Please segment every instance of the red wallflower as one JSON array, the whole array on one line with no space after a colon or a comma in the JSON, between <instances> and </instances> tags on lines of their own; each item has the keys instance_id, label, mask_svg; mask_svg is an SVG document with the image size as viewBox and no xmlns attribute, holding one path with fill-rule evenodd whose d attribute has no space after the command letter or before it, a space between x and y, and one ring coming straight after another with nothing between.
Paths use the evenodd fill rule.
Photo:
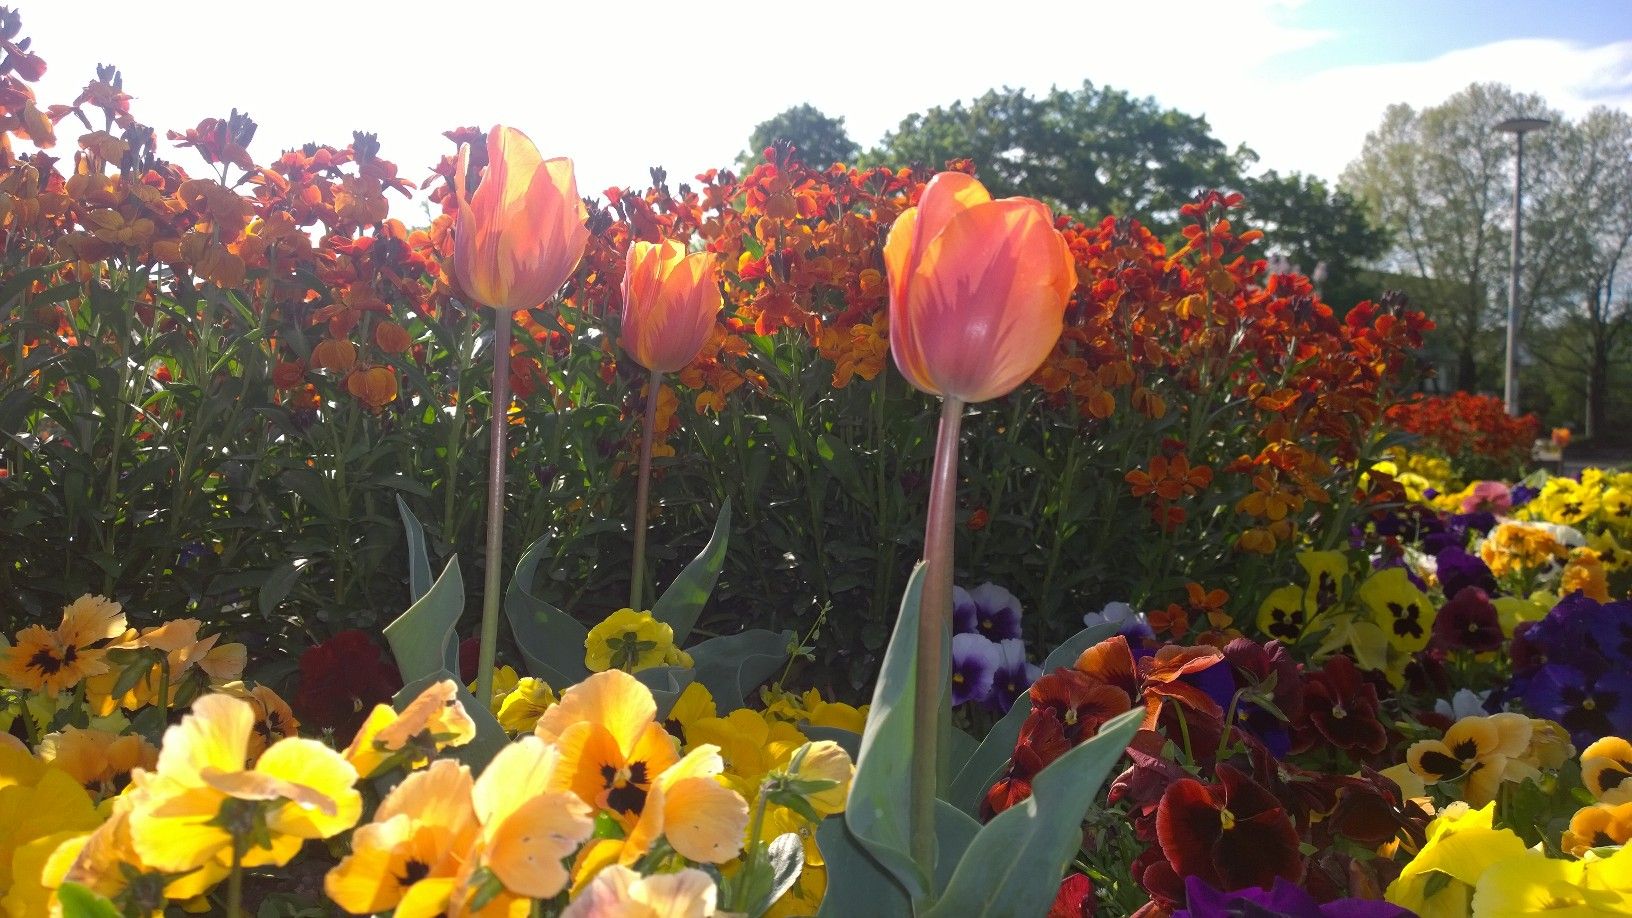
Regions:
<instances>
[{"instance_id":1,"label":"red wallflower","mask_svg":"<svg viewBox=\"0 0 1632 918\"><path fill-rule=\"evenodd\" d=\"M1188 777L1172 783L1164 795L1157 812L1157 834L1162 853L1179 877L1197 876L1221 891L1271 886L1277 876L1297 883L1305 867L1298 834L1276 797L1233 766L1222 764L1217 768L1218 781L1209 785Z\"/></svg>"},{"instance_id":2,"label":"red wallflower","mask_svg":"<svg viewBox=\"0 0 1632 918\"><path fill-rule=\"evenodd\" d=\"M366 631L352 629L337 633L327 641L309 648L299 659L300 678L295 707L302 722L311 726L333 729L338 737L345 739L354 734L375 704L389 702L403 684L396 666L388 660Z\"/></svg>"},{"instance_id":3,"label":"red wallflower","mask_svg":"<svg viewBox=\"0 0 1632 918\"><path fill-rule=\"evenodd\" d=\"M1047 918L1091 918L1096 912L1092 880L1082 873L1073 873L1062 881L1055 900L1047 914Z\"/></svg>"}]
</instances>

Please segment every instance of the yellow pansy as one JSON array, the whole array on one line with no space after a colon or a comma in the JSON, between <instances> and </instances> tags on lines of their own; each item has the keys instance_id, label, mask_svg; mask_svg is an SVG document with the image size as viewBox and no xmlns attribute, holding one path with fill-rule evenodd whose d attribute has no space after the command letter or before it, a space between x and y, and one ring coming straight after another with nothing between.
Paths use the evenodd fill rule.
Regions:
<instances>
[{"instance_id":1,"label":"yellow pansy","mask_svg":"<svg viewBox=\"0 0 1632 918\"><path fill-rule=\"evenodd\" d=\"M556 703L556 698L548 683L533 677L524 677L519 679L513 688L498 701L496 715L503 730L512 733L531 732L543 712Z\"/></svg>"},{"instance_id":2,"label":"yellow pansy","mask_svg":"<svg viewBox=\"0 0 1632 918\"><path fill-rule=\"evenodd\" d=\"M1540 914L1566 916L1624 915L1632 911L1632 900L1625 889L1595 888L1588 878L1589 862L1554 859L1534 851L1526 851L1494 863L1479 876L1471 905L1471 914L1476 918L1518 918Z\"/></svg>"},{"instance_id":3,"label":"yellow pansy","mask_svg":"<svg viewBox=\"0 0 1632 918\"><path fill-rule=\"evenodd\" d=\"M716 914L717 890L713 879L703 871L689 868L673 872L645 876L621 866L614 865L601 871L576 899L561 913L563 918L702 918Z\"/></svg>"},{"instance_id":4,"label":"yellow pansy","mask_svg":"<svg viewBox=\"0 0 1632 918\"><path fill-rule=\"evenodd\" d=\"M1520 760L1530 749L1533 728L1530 718L1514 713L1503 713L1490 716L1471 716L1460 719L1448 729L1442 739L1417 741L1407 749L1407 765L1427 784L1463 781L1462 798L1472 806L1482 806L1492 801L1501 783L1539 777L1539 771Z\"/></svg>"},{"instance_id":5,"label":"yellow pansy","mask_svg":"<svg viewBox=\"0 0 1632 918\"><path fill-rule=\"evenodd\" d=\"M724 761L728 779L745 797L754 798L761 781L772 769L787 763L796 749L807 741L807 737L792 725L781 721L769 721L758 712L746 709L736 709L723 718L712 718L698 721L687 734L693 744L707 743L718 747Z\"/></svg>"},{"instance_id":6,"label":"yellow pansy","mask_svg":"<svg viewBox=\"0 0 1632 918\"><path fill-rule=\"evenodd\" d=\"M122 735L100 730L68 727L62 731L44 736L39 747L39 757L68 772L84 787L98 798L113 794L124 787L132 770L139 767L150 769L156 765L159 751L143 737L134 734Z\"/></svg>"},{"instance_id":7,"label":"yellow pansy","mask_svg":"<svg viewBox=\"0 0 1632 918\"><path fill-rule=\"evenodd\" d=\"M473 854L479 828L472 800L474 786L469 769L455 761L441 758L422 771L411 773L384 798L370 824L358 828L352 835L351 852L325 876L324 891L338 906L353 914L369 914L394 909L401 918L410 918L411 914L440 914L451 898L455 881L464 871L466 860Z\"/></svg>"},{"instance_id":8,"label":"yellow pansy","mask_svg":"<svg viewBox=\"0 0 1632 918\"><path fill-rule=\"evenodd\" d=\"M690 746L689 731L696 722L718 716L716 703L709 689L702 683L694 681L686 686L670 709L664 724L667 730L681 742L683 748Z\"/></svg>"},{"instance_id":9,"label":"yellow pansy","mask_svg":"<svg viewBox=\"0 0 1632 918\"><path fill-rule=\"evenodd\" d=\"M69 881L85 885L94 892L146 914L161 911L168 900L188 900L203 894L227 875L228 866L213 860L197 870L179 875L162 872L145 863L131 836L129 818L133 804L133 794L113 798L108 819L83 838L61 845L51 856L44 873L46 885L57 887Z\"/></svg>"},{"instance_id":10,"label":"yellow pansy","mask_svg":"<svg viewBox=\"0 0 1632 918\"><path fill-rule=\"evenodd\" d=\"M586 654L585 665L592 673L615 669L631 673L662 665L690 665L680 663L680 654L675 646L672 627L654 618L650 612L624 608L614 612L590 630L585 641Z\"/></svg>"},{"instance_id":11,"label":"yellow pansy","mask_svg":"<svg viewBox=\"0 0 1632 918\"><path fill-rule=\"evenodd\" d=\"M509 893L524 898L543 899L553 897L567 885L568 873L561 863L592 835L594 826L590 807L567 791L558 789L558 772L565 763L561 751L535 736L526 736L502 749L486 767L472 789L473 808L480 827L478 862L481 869L491 872Z\"/></svg>"},{"instance_id":12,"label":"yellow pansy","mask_svg":"<svg viewBox=\"0 0 1632 918\"><path fill-rule=\"evenodd\" d=\"M17 643L0 652L0 676L17 688L54 697L62 690L72 688L86 678L108 672L103 643L124 633L127 622L119 604L101 596L84 595L64 608L61 622L55 630L33 624L16 633Z\"/></svg>"},{"instance_id":13,"label":"yellow pansy","mask_svg":"<svg viewBox=\"0 0 1632 918\"><path fill-rule=\"evenodd\" d=\"M631 826L639 815L653 780L679 759L675 740L655 721L656 705L650 690L631 675L616 669L597 673L565 691L558 702L540 717L534 731L537 736L559 747L562 756L554 787L573 790L589 806L611 811Z\"/></svg>"},{"instance_id":14,"label":"yellow pansy","mask_svg":"<svg viewBox=\"0 0 1632 918\"><path fill-rule=\"evenodd\" d=\"M38 839L64 832L89 832L102 822L90 798L76 779L63 769L43 764L24 752L4 745L0 750L0 890L9 889L13 882L13 858L15 852Z\"/></svg>"},{"instance_id":15,"label":"yellow pansy","mask_svg":"<svg viewBox=\"0 0 1632 918\"><path fill-rule=\"evenodd\" d=\"M1391 646L1401 653L1410 654L1424 649L1428 642L1435 613L1434 604L1410 581L1406 569L1394 567L1380 570L1372 574L1360 585L1357 594L1361 602L1371 613L1373 622L1382 628Z\"/></svg>"},{"instance_id":16,"label":"yellow pansy","mask_svg":"<svg viewBox=\"0 0 1632 918\"><path fill-rule=\"evenodd\" d=\"M1568 560L1560 576L1559 592L1565 596L1578 591L1598 602L1608 602L1610 598L1606 570L1597 552L1591 548L1579 547L1569 550Z\"/></svg>"},{"instance_id":17,"label":"yellow pansy","mask_svg":"<svg viewBox=\"0 0 1632 918\"><path fill-rule=\"evenodd\" d=\"M1454 804L1428 825L1426 843L1387 888L1386 897L1388 901L1412 910L1423 918L1464 918L1468 915L1475 886L1491 864L1525 854L1524 842L1511 829L1493 829L1494 803L1476 810L1461 804Z\"/></svg>"},{"instance_id":18,"label":"yellow pansy","mask_svg":"<svg viewBox=\"0 0 1632 918\"><path fill-rule=\"evenodd\" d=\"M168 684L167 704L172 705L195 696L209 687L218 687L241 677L247 658L245 645L238 643L218 644L219 634L200 638L198 634L203 623L197 619L175 619L137 633L129 632L120 640L105 647L110 653L109 671L87 681L87 697L94 713L106 715L119 706L130 712L158 701L161 687ZM114 699L111 694L124 672L112 659L117 651L135 652L144 650L155 651L163 656L164 663L145 662L129 664L146 666L146 670L123 695Z\"/></svg>"},{"instance_id":19,"label":"yellow pansy","mask_svg":"<svg viewBox=\"0 0 1632 918\"><path fill-rule=\"evenodd\" d=\"M1632 801L1632 743L1621 737L1611 736L1599 739L1583 750L1581 757L1581 778L1583 784L1598 803L1616 803Z\"/></svg>"},{"instance_id":20,"label":"yellow pansy","mask_svg":"<svg viewBox=\"0 0 1632 918\"><path fill-rule=\"evenodd\" d=\"M235 839L243 853L244 866L288 863L305 839L328 838L353 826L361 813L362 799L354 787L358 774L340 754L314 740L287 738L269 747L252 769L244 768L256 716L252 705L224 693L202 696L180 723L166 730L156 769L134 771L130 835L145 862L160 870L186 873L212 863L230 864Z\"/></svg>"},{"instance_id":21,"label":"yellow pansy","mask_svg":"<svg viewBox=\"0 0 1632 918\"><path fill-rule=\"evenodd\" d=\"M1632 801L1616 804L1594 804L1581 808L1572 816L1568 828L1563 832L1560 847L1564 852L1576 857L1582 857L1590 848L1622 845L1632 839Z\"/></svg>"},{"instance_id":22,"label":"yellow pansy","mask_svg":"<svg viewBox=\"0 0 1632 918\"><path fill-rule=\"evenodd\" d=\"M622 863L632 865L662 837L680 855L694 862L717 864L728 861L741 852L744 832L749 822L749 806L741 795L716 780L725 767L716 747L701 744L652 781L638 819L630 831L620 857Z\"/></svg>"},{"instance_id":23,"label":"yellow pansy","mask_svg":"<svg viewBox=\"0 0 1632 918\"><path fill-rule=\"evenodd\" d=\"M442 680L426 688L399 713L386 704L376 704L343 755L363 778L372 777L403 765L411 770L422 766L436 753L447 747L465 745L475 737L476 730L474 722L458 698L458 685L451 680Z\"/></svg>"}]
</instances>

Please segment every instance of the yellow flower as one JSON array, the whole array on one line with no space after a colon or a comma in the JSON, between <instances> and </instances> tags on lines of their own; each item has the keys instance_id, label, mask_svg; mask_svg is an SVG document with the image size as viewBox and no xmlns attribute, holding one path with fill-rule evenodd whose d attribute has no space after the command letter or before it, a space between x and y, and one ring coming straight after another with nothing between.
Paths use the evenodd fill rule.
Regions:
<instances>
[{"instance_id":1,"label":"yellow flower","mask_svg":"<svg viewBox=\"0 0 1632 918\"><path fill-rule=\"evenodd\" d=\"M492 684L492 696L489 701L489 710L497 717L503 700L513 691L520 681L519 673L512 667L508 665L500 665L494 670ZM471 682L465 687L473 696L476 691L476 682Z\"/></svg>"},{"instance_id":2,"label":"yellow flower","mask_svg":"<svg viewBox=\"0 0 1632 918\"><path fill-rule=\"evenodd\" d=\"M799 796L820 816L828 816L844 811L851 782L856 772L850 754L837 744L826 739L805 744L793 753L789 769L780 775L786 779L789 790Z\"/></svg>"},{"instance_id":3,"label":"yellow flower","mask_svg":"<svg viewBox=\"0 0 1632 918\"><path fill-rule=\"evenodd\" d=\"M1522 762L1539 770L1556 770L1576 754L1568 731L1559 723L1547 719L1532 718L1530 722L1532 727L1529 749L1519 758Z\"/></svg>"},{"instance_id":4,"label":"yellow flower","mask_svg":"<svg viewBox=\"0 0 1632 918\"><path fill-rule=\"evenodd\" d=\"M749 817L749 806L741 795L716 781L725 766L716 747L701 744L664 771L652 782L636 823L629 833L619 858L621 863L632 866L662 837L680 855L694 862L718 864L731 860L741 852Z\"/></svg>"},{"instance_id":5,"label":"yellow flower","mask_svg":"<svg viewBox=\"0 0 1632 918\"><path fill-rule=\"evenodd\" d=\"M410 770L421 767L436 753L447 747L464 745L475 737L475 724L457 697L458 685L451 680L443 680L428 687L399 713L386 704L376 705L343 754L362 778L374 777L399 766L405 766Z\"/></svg>"},{"instance_id":6,"label":"yellow flower","mask_svg":"<svg viewBox=\"0 0 1632 918\"><path fill-rule=\"evenodd\" d=\"M1536 915L1623 915L1632 910L1632 899L1625 888L1595 888L1588 875L1591 868L1588 862L1553 859L1538 852L1526 851L1494 863L1479 876L1471 905L1473 918L1517 918Z\"/></svg>"},{"instance_id":7,"label":"yellow flower","mask_svg":"<svg viewBox=\"0 0 1632 918\"><path fill-rule=\"evenodd\" d=\"M662 665L677 665L671 662L677 659L672 628L668 624L658 621L647 611L638 612L626 608L615 611L591 630L586 638L586 667L594 673L616 668L631 673Z\"/></svg>"},{"instance_id":8,"label":"yellow flower","mask_svg":"<svg viewBox=\"0 0 1632 918\"><path fill-rule=\"evenodd\" d=\"M55 697L62 690L72 688L85 678L107 672L104 651L94 645L125 633L126 621L120 605L104 597L84 595L64 608L62 621L57 629L51 630L39 625L32 625L17 632L17 644L7 648L0 660L0 675L17 688Z\"/></svg>"},{"instance_id":9,"label":"yellow flower","mask_svg":"<svg viewBox=\"0 0 1632 918\"><path fill-rule=\"evenodd\" d=\"M1566 552L1564 546L1548 529L1536 524L1513 521L1503 521L1480 543L1479 554L1498 578L1539 568L1551 562L1564 560Z\"/></svg>"},{"instance_id":10,"label":"yellow flower","mask_svg":"<svg viewBox=\"0 0 1632 918\"><path fill-rule=\"evenodd\" d=\"M1427 841L1422 848L1387 888L1386 900L1414 911L1422 918L1467 918L1475 885L1490 865L1526 853L1523 841L1511 829L1493 829L1494 803L1477 810L1458 804L1448 808L1426 828Z\"/></svg>"},{"instance_id":11,"label":"yellow flower","mask_svg":"<svg viewBox=\"0 0 1632 918\"><path fill-rule=\"evenodd\" d=\"M781 721L769 721L760 713L747 709L736 709L723 718L712 718L698 721L687 734L693 745L705 743L718 747L723 758L728 780L747 798L755 797L762 779L773 769L789 762L794 751L807 741L807 737L792 725Z\"/></svg>"},{"instance_id":12,"label":"yellow flower","mask_svg":"<svg viewBox=\"0 0 1632 918\"><path fill-rule=\"evenodd\" d=\"M479 829L472 801L474 785L468 768L445 758L407 776L381 803L372 821L352 834L351 853L327 873L323 889L334 902L351 914L367 914L396 909L399 916L440 914L444 910L474 848Z\"/></svg>"},{"instance_id":13,"label":"yellow flower","mask_svg":"<svg viewBox=\"0 0 1632 918\"><path fill-rule=\"evenodd\" d=\"M695 723L707 718L717 717L717 708L713 696L706 686L699 682L693 681L687 685L671 707L664 724L667 731L677 738L684 749L690 747L689 731Z\"/></svg>"},{"instance_id":14,"label":"yellow flower","mask_svg":"<svg viewBox=\"0 0 1632 918\"><path fill-rule=\"evenodd\" d=\"M42 739L38 752L40 758L68 772L96 798L106 797L122 789L134 768L153 768L157 762L158 750L144 738L136 734L120 735L102 730L67 727L62 732L49 734Z\"/></svg>"},{"instance_id":15,"label":"yellow flower","mask_svg":"<svg viewBox=\"0 0 1632 918\"><path fill-rule=\"evenodd\" d=\"M702 918L716 914L717 892L713 879L703 871L689 868L674 872L645 876L621 866L613 865L601 871L576 899L561 913L563 918Z\"/></svg>"},{"instance_id":16,"label":"yellow flower","mask_svg":"<svg viewBox=\"0 0 1632 918\"><path fill-rule=\"evenodd\" d=\"M0 747L0 890L9 889L13 883L14 853L38 839L64 832L89 832L102 822L90 798L72 775L60 768L47 765L8 745Z\"/></svg>"},{"instance_id":17,"label":"yellow flower","mask_svg":"<svg viewBox=\"0 0 1632 918\"><path fill-rule=\"evenodd\" d=\"M1599 509L1601 516L1608 524L1624 533L1632 529L1632 480L1624 484L1618 483L1604 491Z\"/></svg>"},{"instance_id":18,"label":"yellow flower","mask_svg":"<svg viewBox=\"0 0 1632 918\"><path fill-rule=\"evenodd\" d=\"M542 714L534 730L537 736L561 749L561 760L553 787L574 790L587 805L617 814L628 825L632 825L644 806L653 780L679 759L675 742L655 719L657 707L649 689L629 674L616 669L597 673L565 691L557 704Z\"/></svg>"},{"instance_id":19,"label":"yellow flower","mask_svg":"<svg viewBox=\"0 0 1632 918\"><path fill-rule=\"evenodd\" d=\"M1582 857L1590 848L1622 845L1632 838L1632 800L1618 804L1593 804L1579 809L1574 815L1562 836L1560 848L1571 856Z\"/></svg>"},{"instance_id":20,"label":"yellow flower","mask_svg":"<svg viewBox=\"0 0 1632 918\"><path fill-rule=\"evenodd\" d=\"M342 756L317 741L288 737L269 747L252 769L245 768L256 713L250 703L223 693L202 696L179 724L167 728L155 771L138 770L133 773L134 794L130 822L131 836L144 861L159 870L185 872L209 865L230 864L234 842L242 849L244 866L288 863L306 839L327 838L353 826L361 813L361 797L354 787L358 774Z\"/></svg>"},{"instance_id":21,"label":"yellow flower","mask_svg":"<svg viewBox=\"0 0 1632 918\"><path fill-rule=\"evenodd\" d=\"M1583 784L1597 801L1603 803L1616 803L1632 801L1632 765L1632 744L1620 737L1611 736L1602 738L1588 746L1581 754L1581 777Z\"/></svg>"},{"instance_id":22,"label":"yellow flower","mask_svg":"<svg viewBox=\"0 0 1632 918\"><path fill-rule=\"evenodd\" d=\"M847 730L859 734L863 731L868 706L855 707L846 703L825 701L819 690L812 688L797 696L784 690L774 691L768 688L761 691L765 715L798 726L807 725Z\"/></svg>"},{"instance_id":23,"label":"yellow flower","mask_svg":"<svg viewBox=\"0 0 1632 918\"><path fill-rule=\"evenodd\" d=\"M505 695L498 705L496 715L503 729L510 733L519 733L532 731L543 712L556 703L556 697L548 684L533 677L523 677L518 680L514 688Z\"/></svg>"},{"instance_id":24,"label":"yellow flower","mask_svg":"<svg viewBox=\"0 0 1632 918\"><path fill-rule=\"evenodd\" d=\"M58 884L47 883L46 873L55 850L61 845L86 837L84 832L69 830L40 837L18 847L12 857L13 883L0 900L0 914L15 916L46 915L60 912L60 905L56 901L55 891Z\"/></svg>"},{"instance_id":25,"label":"yellow flower","mask_svg":"<svg viewBox=\"0 0 1632 918\"><path fill-rule=\"evenodd\" d=\"M1569 559L1561 575L1559 586L1559 593L1566 595L1579 591L1589 598L1599 602L1608 602L1610 598L1606 570L1597 552L1590 548L1581 547L1569 550Z\"/></svg>"},{"instance_id":26,"label":"yellow flower","mask_svg":"<svg viewBox=\"0 0 1632 918\"><path fill-rule=\"evenodd\" d=\"M566 760L560 751L535 736L527 736L499 751L473 786L472 797L475 814L480 824L479 865L498 879L509 893L526 898L552 898L565 887L570 876L561 863L592 835L594 825L590 808L571 794L559 789L558 775Z\"/></svg>"},{"instance_id":27,"label":"yellow flower","mask_svg":"<svg viewBox=\"0 0 1632 918\"><path fill-rule=\"evenodd\" d=\"M166 874L145 863L131 836L129 819L134 799L133 794L112 798L109 818L89 834L59 846L47 863L44 874L45 885L55 888L66 882L79 883L110 899L131 905L141 914L159 913L168 900L186 900L203 894L228 874L228 866L212 861L199 870L180 875Z\"/></svg>"},{"instance_id":28,"label":"yellow flower","mask_svg":"<svg viewBox=\"0 0 1632 918\"><path fill-rule=\"evenodd\" d=\"M1529 751L1533 729L1529 718L1516 713L1502 713L1486 717L1472 716L1462 718L1448 729L1442 740L1425 740L1414 743L1407 750L1406 760L1411 769L1428 784L1465 780L1463 799L1472 806L1483 806L1493 800L1502 781L1520 781L1540 775L1535 769L1519 760Z\"/></svg>"},{"instance_id":29,"label":"yellow flower","mask_svg":"<svg viewBox=\"0 0 1632 918\"><path fill-rule=\"evenodd\" d=\"M160 689L168 677L168 705L185 703L210 687L218 687L241 677L246 661L246 648L240 643L218 644L220 635L197 637L202 624L198 619L176 619L137 633L127 631L118 642L107 645L109 670L87 682L87 693L94 714L105 715L120 707L132 711L157 701ZM121 697L114 698L110 695L125 670L114 658L124 655L137 655L144 650L150 653L127 665L144 666L146 670ZM162 663L153 660L155 651L162 659Z\"/></svg>"},{"instance_id":30,"label":"yellow flower","mask_svg":"<svg viewBox=\"0 0 1632 918\"><path fill-rule=\"evenodd\" d=\"M1435 608L1425 595L1411 583L1404 568L1385 568L1374 573L1363 582L1357 591L1360 601L1371 613L1373 621L1383 629L1392 647L1404 654L1414 653L1426 648L1435 614Z\"/></svg>"}]
</instances>

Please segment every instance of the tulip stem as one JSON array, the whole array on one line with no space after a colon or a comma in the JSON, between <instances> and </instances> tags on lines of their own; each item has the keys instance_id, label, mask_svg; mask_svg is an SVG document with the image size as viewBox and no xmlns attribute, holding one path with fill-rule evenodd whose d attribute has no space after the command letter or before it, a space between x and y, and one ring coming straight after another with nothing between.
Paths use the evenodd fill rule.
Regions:
<instances>
[{"instance_id":1,"label":"tulip stem","mask_svg":"<svg viewBox=\"0 0 1632 918\"><path fill-rule=\"evenodd\" d=\"M482 617L479 650L476 696L479 704L487 705L491 698L497 639L503 560L504 499L506 488L507 431L509 402L508 380L512 313L505 310L494 310L493 347L493 378L492 383L488 480L488 504Z\"/></svg>"},{"instance_id":2,"label":"tulip stem","mask_svg":"<svg viewBox=\"0 0 1632 918\"><path fill-rule=\"evenodd\" d=\"M952 613L954 527L960 432L964 403L955 397L944 398L930 485L924 552L926 567L919 612L914 698L912 779L910 790L911 855L928 876L934 874L936 854L934 815L940 768L939 740L949 659L945 639Z\"/></svg>"},{"instance_id":3,"label":"tulip stem","mask_svg":"<svg viewBox=\"0 0 1632 918\"><path fill-rule=\"evenodd\" d=\"M661 378L661 374L653 370L649 377L638 466L636 509L631 575L629 608L635 611L644 611L641 603L644 578L645 549L647 536L650 472Z\"/></svg>"}]
</instances>

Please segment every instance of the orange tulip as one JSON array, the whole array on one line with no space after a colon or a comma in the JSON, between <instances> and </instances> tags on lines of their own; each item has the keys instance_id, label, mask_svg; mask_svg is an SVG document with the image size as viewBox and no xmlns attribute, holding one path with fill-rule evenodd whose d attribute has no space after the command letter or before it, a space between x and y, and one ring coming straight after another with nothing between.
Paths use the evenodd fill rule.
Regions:
<instances>
[{"instance_id":1,"label":"orange tulip","mask_svg":"<svg viewBox=\"0 0 1632 918\"><path fill-rule=\"evenodd\" d=\"M681 242L666 240L657 244L636 240L629 249L623 283L622 346L639 364L656 373L676 372L691 363L706 342L722 305L722 294L714 278L715 255L701 251L688 256Z\"/></svg>"},{"instance_id":2,"label":"orange tulip","mask_svg":"<svg viewBox=\"0 0 1632 918\"><path fill-rule=\"evenodd\" d=\"M551 299L578 264L588 238L587 211L578 194L571 161L565 158L543 160L534 144L520 130L496 125L487 136L488 165L475 195L467 195L468 148L461 150L455 184L459 206L455 230L454 268L458 283L467 295L483 305L506 311L534 307Z\"/></svg>"},{"instance_id":3,"label":"orange tulip","mask_svg":"<svg viewBox=\"0 0 1632 918\"><path fill-rule=\"evenodd\" d=\"M918 206L904 211L893 225L883 253L890 283L890 345L896 365L911 384L922 391L967 402L979 402L1006 395L1038 369L1062 333L1064 308L1076 282L1074 261L1046 206L1027 197L993 200L982 184L964 173L947 172L936 175L924 189Z\"/></svg>"}]
</instances>

